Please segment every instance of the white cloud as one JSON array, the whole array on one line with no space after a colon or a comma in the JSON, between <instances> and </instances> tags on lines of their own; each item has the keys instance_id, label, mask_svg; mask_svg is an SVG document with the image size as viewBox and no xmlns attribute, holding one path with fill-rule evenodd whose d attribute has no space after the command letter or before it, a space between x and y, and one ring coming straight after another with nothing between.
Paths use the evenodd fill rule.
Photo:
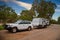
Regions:
<instances>
[{"instance_id":1,"label":"white cloud","mask_svg":"<svg viewBox=\"0 0 60 40\"><path fill-rule=\"evenodd\" d=\"M60 5L57 5L57 9L55 9L55 12L60 12Z\"/></svg>"},{"instance_id":2,"label":"white cloud","mask_svg":"<svg viewBox=\"0 0 60 40\"><path fill-rule=\"evenodd\" d=\"M32 5L33 4L29 4L24 2L18 1L13 1L20 6L21 6L29 10L31 9Z\"/></svg>"},{"instance_id":3,"label":"white cloud","mask_svg":"<svg viewBox=\"0 0 60 40\"><path fill-rule=\"evenodd\" d=\"M0 0L0 1L9 2L13 2L20 6L21 6L27 9L28 10L30 10L32 6L32 4L27 3L15 0Z\"/></svg>"},{"instance_id":4,"label":"white cloud","mask_svg":"<svg viewBox=\"0 0 60 40\"><path fill-rule=\"evenodd\" d=\"M57 7L60 7L60 5L57 5Z\"/></svg>"},{"instance_id":5,"label":"white cloud","mask_svg":"<svg viewBox=\"0 0 60 40\"><path fill-rule=\"evenodd\" d=\"M17 0L0 0L1 1L8 2L12 1L10 2L15 1Z\"/></svg>"},{"instance_id":6,"label":"white cloud","mask_svg":"<svg viewBox=\"0 0 60 40\"><path fill-rule=\"evenodd\" d=\"M60 9L56 9L55 12L60 12Z\"/></svg>"}]
</instances>

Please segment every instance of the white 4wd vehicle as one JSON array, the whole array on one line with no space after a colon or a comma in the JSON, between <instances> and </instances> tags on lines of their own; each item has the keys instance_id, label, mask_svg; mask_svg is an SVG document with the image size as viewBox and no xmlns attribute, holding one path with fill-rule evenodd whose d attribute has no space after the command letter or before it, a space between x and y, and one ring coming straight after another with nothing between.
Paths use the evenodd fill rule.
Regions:
<instances>
[{"instance_id":1,"label":"white 4wd vehicle","mask_svg":"<svg viewBox=\"0 0 60 40\"><path fill-rule=\"evenodd\" d=\"M18 21L14 23L10 23L5 25L5 29L7 29L9 31L14 33L18 31L16 30L23 30L28 29L29 31L33 29L33 26L32 26L30 21L24 21L20 20L22 21Z\"/></svg>"}]
</instances>

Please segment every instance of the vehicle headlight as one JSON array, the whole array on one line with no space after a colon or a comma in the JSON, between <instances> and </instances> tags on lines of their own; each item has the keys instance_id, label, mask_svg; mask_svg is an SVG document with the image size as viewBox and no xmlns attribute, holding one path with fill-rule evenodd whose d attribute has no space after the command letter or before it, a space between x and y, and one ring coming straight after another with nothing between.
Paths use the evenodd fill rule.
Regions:
<instances>
[{"instance_id":1,"label":"vehicle headlight","mask_svg":"<svg viewBox=\"0 0 60 40\"><path fill-rule=\"evenodd\" d=\"M8 25L8 27L12 27L12 25Z\"/></svg>"}]
</instances>

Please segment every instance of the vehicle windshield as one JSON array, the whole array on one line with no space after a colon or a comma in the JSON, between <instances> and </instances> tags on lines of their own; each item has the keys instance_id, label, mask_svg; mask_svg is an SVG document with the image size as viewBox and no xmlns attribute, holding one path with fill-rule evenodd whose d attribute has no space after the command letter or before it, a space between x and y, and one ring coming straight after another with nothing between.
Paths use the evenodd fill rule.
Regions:
<instances>
[{"instance_id":1,"label":"vehicle windshield","mask_svg":"<svg viewBox=\"0 0 60 40\"><path fill-rule=\"evenodd\" d=\"M16 21L18 22L14 22L17 24L18 24L22 21Z\"/></svg>"},{"instance_id":2,"label":"vehicle windshield","mask_svg":"<svg viewBox=\"0 0 60 40\"><path fill-rule=\"evenodd\" d=\"M31 24L31 22L21 22L18 24Z\"/></svg>"},{"instance_id":3,"label":"vehicle windshield","mask_svg":"<svg viewBox=\"0 0 60 40\"><path fill-rule=\"evenodd\" d=\"M31 24L31 22L29 21L18 21L14 23L18 24Z\"/></svg>"}]
</instances>

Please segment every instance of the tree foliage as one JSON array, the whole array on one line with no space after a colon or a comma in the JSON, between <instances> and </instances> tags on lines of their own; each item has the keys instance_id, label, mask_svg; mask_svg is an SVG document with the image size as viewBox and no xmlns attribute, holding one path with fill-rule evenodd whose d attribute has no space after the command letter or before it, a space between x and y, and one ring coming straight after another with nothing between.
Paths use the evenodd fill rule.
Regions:
<instances>
[{"instance_id":1,"label":"tree foliage","mask_svg":"<svg viewBox=\"0 0 60 40\"><path fill-rule=\"evenodd\" d=\"M49 22L52 24L57 24L57 21L53 19Z\"/></svg>"},{"instance_id":2,"label":"tree foliage","mask_svg":"<svg viewBox=\"0 0 60 40\"><path fill-rule=\"evenodd\" d=\"M39 13L38 17L41 17L51 19L54 13L57 6L56 5L56 4L50 1L40 0L35 0L32 6L32 9L37 11Z\"/></svg>"},{"instance_id":3,"label":"tree foliage","mask_svg":"<svg viewBox=\"0 0 60 40\"><path fill-rule=\"evenodd\" d=\"M60 24L60 17L58 17L58 24Z\"/></svg>"},{"instance_id":4,"label":"tree foliage","mask_svg":"<svg viewBox=\"0 0 60 40\"><path fill-rule=\"evenodd\" d=\"M27 11L29 10L23 10L21 13L20 19L25 20L32 20L34 15L35 15L34 11L32 10Z\"/></svg>"},{"instance_id":5,"label":"tree foliage","mask_svg":"<svg viewBox=\"0 0 60 40\"><path fill-rule=\"evenodd\" d=\"M9 22L14 22L16 20L17 16L17 15L14 10L10 7L3 5L1 6L0 7L0 22L4 23Z\"/></svg>"}]
</instances>

